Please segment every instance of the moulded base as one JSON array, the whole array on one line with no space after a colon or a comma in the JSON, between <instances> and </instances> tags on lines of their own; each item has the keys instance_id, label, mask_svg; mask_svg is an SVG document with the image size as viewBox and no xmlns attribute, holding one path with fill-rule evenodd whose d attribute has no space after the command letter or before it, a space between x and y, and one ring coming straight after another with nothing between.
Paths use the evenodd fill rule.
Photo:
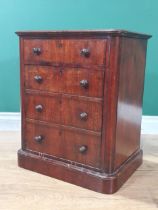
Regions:
<instances>
[{"instance_id":1,"label":"moulded base","mask_svg":"<svg viewBox=\"0 0 158 210\"><path fill-rule=\"evenodd\" d=\"M99 193L111 194L117 191L131 175L141 164L142 162L142 150L140 150L135 153L118 169L113 174L109 174L97 172L89 169L86 169L82 167L76 166L66 163L62 161L51 159L38 155L32 153L27 151L22 150L18 150L18 163L20 167L43 174L49 176L80 186L94 191L101 192Z\"/></svg>"}]
</instances>

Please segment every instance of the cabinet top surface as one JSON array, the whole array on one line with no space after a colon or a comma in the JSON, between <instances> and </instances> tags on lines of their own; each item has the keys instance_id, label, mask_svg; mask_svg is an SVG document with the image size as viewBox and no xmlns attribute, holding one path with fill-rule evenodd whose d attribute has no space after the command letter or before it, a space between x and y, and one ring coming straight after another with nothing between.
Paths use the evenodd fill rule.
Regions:
<instances>
[{"instance_id":1,"label":"cabinet top surface","mask_svg":"<svg viewBox=\"0 0 158 210\"><path fill-rule=\"evenodd\" d=\"M115 29L109 29L105 30L61 30L43 31L17 31L16 34L20 36L27 37L53 37L60 36L67 37L76 36L81 37L79 36L91 37L89 36L95 37L100 36L104 37L109 36L121 36L130 37L139 38L148 39L152 36L150 35L145 34L141 33L133 32L125 30Z\"/></svg>"}]
</instances>

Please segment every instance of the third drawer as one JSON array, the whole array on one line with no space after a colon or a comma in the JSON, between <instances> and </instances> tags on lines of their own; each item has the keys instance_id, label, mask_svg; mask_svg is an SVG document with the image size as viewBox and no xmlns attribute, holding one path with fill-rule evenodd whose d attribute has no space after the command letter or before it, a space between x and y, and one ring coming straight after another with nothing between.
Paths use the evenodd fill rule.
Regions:
<instances>
[{"instance_id":1,"label":"third drawer","mask_svg":"<svg viewBox=\"0 0 158 210\"><path fill-rule=\"evenodd\" d=\"M74 96L62 94L58 94L46 95L39 93L41 92L37 92L35 93L26 93L25 100L25 102L26 118L49 122L49 123L53 123L66 125L96 131L101 131L102 121L102 99L91 98Z\"/></svg>"}]
</instances>

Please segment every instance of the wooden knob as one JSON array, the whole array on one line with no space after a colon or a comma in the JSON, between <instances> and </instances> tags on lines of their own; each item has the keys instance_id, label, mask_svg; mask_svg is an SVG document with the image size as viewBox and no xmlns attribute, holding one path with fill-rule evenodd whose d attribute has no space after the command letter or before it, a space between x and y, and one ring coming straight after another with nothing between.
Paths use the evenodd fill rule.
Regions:
<instances>
[{"instance_id":1,"label":"wooden knob","mask_svg":"<svg viewBox=\"0 0 158 210\"><path fill-rule=\"evenodd\" d=\"M33 48L33 53L36 55L40 55L41 53L41 49L39 48Z\"/></svg>"},{"instance_id":2,"label":"wooden knob","mask_svg":"<svg viewBox=\"0 0 158 210\"><path fill-rule=\"evenodd\" d=\"M86 48L84 48L80 51L80 55L85 57L89 57L90 53L90 50Z\"/></svg>"},{"instance_id":3,"label":"wooden knob","mask_svg":"<svg viewBox=\"0 0 158 210\"><path fill-rule=\"evenodd\" d=\"M34 139L36 142L41 143L44 138L42 135L38 135L40 136L35 136Z\"/></svg>"},{"instance_id":4,"label":"wooden knob","mask_svg":"<svg viewBox=\"0 0 158 210\"><path fill-rule=\"evenodd\" d=\"M42 112L43 108L43 106L39 104L40 105L36 105L35 107L35 110L38 112Z\"/></svg>"},{"instance_id":5,"label":"wooden knob","mask_svg":"<svg viewBox=\"0 0 158 210\"><path fill-rule=\"evenodd\" d=\"M41 83L43 79L42 78L41 76L37 75L35 77L34 75L34 80L39 83Z\"/></svg>"},{"instance_id":6,"label":"wooden knob","mask_svg":"<svg viewBox=\"0 0 158 210\"><path fill-rule=\"evenodd\" d=\"M83 120L87 120L88 116L89 115L85 112L81 112L83 113L80 113L80 119Z\"/></svg>"},{"instance_id":7,"label":"wooden knob","mask_svg":"<svg viewBox=\"0 0 158 210\"><path fill-rule=\"evenodd\" d=\"M86 89L87 87L88 89L89 84L87 80L81 80L80 82L80 86Z\"/></svg>"},{"instance_id":8,"label":"wooden knob","mask_svg":"<svg viewBox=\"0 0 158 210\"><path fill-rule=\"evenodd\" d=\"M80 154L81 153L85 153L88 149L89 148L85 145L82 145L79 149Z\"/></svg>"}]
</instances>

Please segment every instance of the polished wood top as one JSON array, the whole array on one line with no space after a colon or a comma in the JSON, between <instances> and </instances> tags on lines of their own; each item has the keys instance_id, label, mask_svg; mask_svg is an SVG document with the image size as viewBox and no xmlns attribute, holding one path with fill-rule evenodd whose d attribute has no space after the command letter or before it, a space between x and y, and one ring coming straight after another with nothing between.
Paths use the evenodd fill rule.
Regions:
<instances>
[{"instance_id":1,"label":"polished wood top","mask_svg":"<svg viewBox=\"0 0 158 210\"><path fill-rule=\"evenodd\" d=\"M17 31L16 34L20 36L28 36L35 37L33 36L44 37L55 37L60 36L64 37L79 36L79 37L82 36L88 37L91 36L104 37L109 35L110 36L118 36L129 37L140 38L147 39L151 38L151 35L149 35L141 33L133 32L125 30L115 29L109 29L105 30L61 30L43 31Z\"/></svg>"}]
</instances>

